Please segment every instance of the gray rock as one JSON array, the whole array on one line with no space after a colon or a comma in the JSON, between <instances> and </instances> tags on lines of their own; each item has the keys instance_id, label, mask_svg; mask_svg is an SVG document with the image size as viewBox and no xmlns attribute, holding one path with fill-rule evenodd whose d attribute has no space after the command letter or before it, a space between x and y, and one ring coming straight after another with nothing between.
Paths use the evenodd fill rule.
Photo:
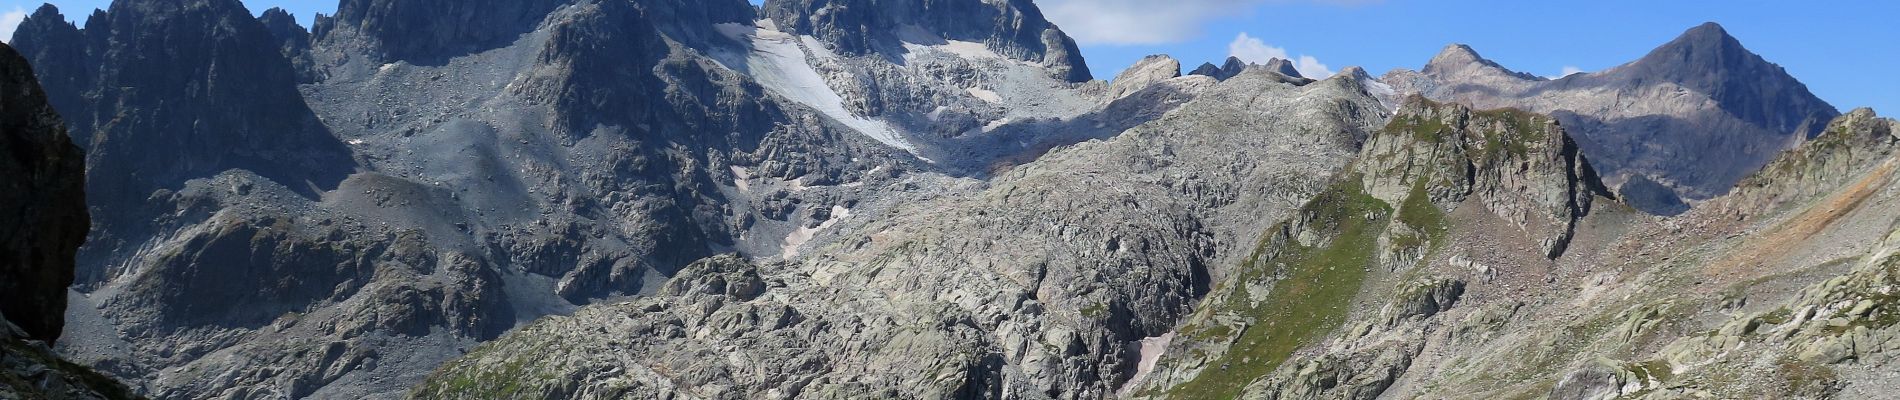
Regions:
<instances>
[{"instance_id":1,"label":"gray rock","mask_svg":"<svg viewBox=\"0 0 1900 400\"><path fill-rule=\"evenodd\" d=\"M946 39L979 42L1000 54L1020 60L1040 63L1048 68L1050 76L1072 82L1083 82L1093 79L1074 41L1044 18L1039 8L1029 0L926 0L921 2L876 0L784 0L765 3L762 13L788 32L815 36L842 53L856 55L892 52L905 29L919 29Z\"/></svg>"},{"instance_id":2,"label":"gray rock","mask_svg":"<svg viewBox=\"0 0 1900 400\"><path fill-rule=\"evenodd\" d=\"M0 45L0 155L0 193L0 208L16 211L0 215L0 294L0 311L25 332L25 338L52 343L60 337L67 303L66 288L72 284L76 250L85 240L90 223L83 191L85 180L83 156L68 136L62 120L49 105L26 60L10 46Z\"/></svg>"}]
</instances>

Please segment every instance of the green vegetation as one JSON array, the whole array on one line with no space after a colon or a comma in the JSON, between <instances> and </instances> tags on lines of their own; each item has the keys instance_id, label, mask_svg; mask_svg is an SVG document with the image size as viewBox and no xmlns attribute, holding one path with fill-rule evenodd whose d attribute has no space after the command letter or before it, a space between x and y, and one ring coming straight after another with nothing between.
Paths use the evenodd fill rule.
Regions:
<instances>
[{"instance_id":1,"label":"green vegetation","mask_svg":"<svg viewBox=\"0 0 1900 400\"><path fill-rule=\"evenodd\" d=\"M1441 242L1449 227L1445 214L1431 200L1427 189L1427 183L1431 178L1420 178L1415 183L1398 211L1398 221L1423 235L1401 234L1393 236L1393 246L1400 248L1415 248L1429 244Z\"/></svg>"},{"instance_id":2,"label":"green vegetation","mask_svg":"<svg viewBox=\"0 0 1900 400\"><path fill-rule=\"evenodd\" d=\"M559 382L553 374L543 371L530 371L530 365L555 353L551 347L555 340L537 340L526 348L501 348L504 343L500 341L484 344L459 359L439 369L415 390L415 398L463 398L471 396L485 398L532 398L544 396L540 388L529 385L529 379L541 382ZM485 364L499 350L515 356L494 364Z\"/></svg>"},{"instance_id":3,"label":"green vegetation","mask_svg":"<svg viewBox=\"0 0 1900 400\"><path fill-rule=\"evenodd\" d=\"M1236 285L1224 304L1215 305L1218 312L1251 317L1253 324L1242 330L1230 349L1193 380L1173 389L1170 394L1178 398L1211 399L1235 398L1249 382L1274 371L1297 350L1322 338L1344 323L1352 301L1360 289L1377 249L1377 237L1384 231L1382 221L1393 212L1389 205L1364 193L1357 178L1348 178L1322 194L1303 209L1313 229L1333 240L1317 247L1307 247L1290 240L1265 239L1243 267L1236 283L1276 276L1285 278L1276 282L1264 301L1253 303L1244 284Z\"/></svg>"},{"instance_id":4,"label":"green vegetation","mask_svg":"<svg viewBox=\"0 0 1900 400\"><path fill-rule=\"evenodd\" d=\"M1498 151L1503 150L1516 157L1527 157L1533 143L1540 143L1548 139L1545 129L1549 121L1540 115L1509 108L1473 112L1474 119L1500 121L1509 131L1487 130L1483 132L1486 143L1486 160L1494 160L1501 155Z\"/></svg>"},{"instance_id":5,"label":"green vegetation","mask_svg":"<svg viewBox=\"0 0 1900 400\"><path fill-rule=\"evenodd\" d=\"M1417 140L1427 142L1435 143L1444 139L1443 134L1450 132L1450 127L1437 119L1424 117L1416 115L1406 115L1395 119L1388 125L1387 130L1393 133L1408 133Z\"/></svg>"}]
</instances>

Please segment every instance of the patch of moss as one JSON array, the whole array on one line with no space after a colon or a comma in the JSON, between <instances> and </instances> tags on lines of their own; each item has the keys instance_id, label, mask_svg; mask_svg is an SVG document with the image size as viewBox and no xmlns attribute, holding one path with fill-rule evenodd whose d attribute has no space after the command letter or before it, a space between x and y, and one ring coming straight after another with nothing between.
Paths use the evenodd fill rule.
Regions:
<instances>
[{"instance_id":1,"label":"patch of moss","mask_svg":"<svg viewBox=\"0 0 1900 400\"><path fill-rule=\"evenodd\" d=\"M1546 128L1549 122L1547 118L1539 115L1515 109L1506 108L1473 112L1475 118L1498 121L1504 125L1505 131L1487 129L1483 132L1486 142L1486 160L1494 160L1505 153L1521 158L1529 155L1532 143L1540 143L1548 139Z\"/></svg>"},{"instance_id":2,"label":"patch of moss","mask_svg":"<svg viewBox=\"0 0 1900 400\"><path fill-rule=\"evenodd\" d=\"M1386 130L1390 133L1405 135L1409 136L1418 141L1433 143L1442 141L1445 133L1450 131L1450 127L1438 120L1417 115L1409 115L1394 119L1387 126Z\"/></svg>"},{"instance_id":3,"label":"patch of moss","mask_svg":"<svg viewBox=\"0 0 1900 400\"><path fill-rule=\"evenodd\" d=\"M1784 358L1778 364L1778 374L1787 387L1790 394L1822 394L1830 392L1835 388L1839 381L1838 373L1832 369L1825 366L1792 358Z\"/></svg>"},{"instance_id":4,"label":"patch of moss","mask_svg":"<svg viewBox=\"0 0 1900 400\"><path fill-rule=\"evenodd\" d=\"M1449 226L1445 214L1431 200L1427 188L1427 179L1421 178L1416 181L1397 213L1398 221L1423 235L1402 234L1393 236L1393 246L1400 248L1415 248L1429 244L1440 243L1448 231Z\"/></svg>"},{"instance_id":5,"label":"patch of moss","mask_svg":"<svg viewBox=\"0 0 1900 400\"><path fill-rule=\"evenodd\" d=\"M1349 178L1334 186L1302 209L1313 229L1332 239L1319 247L1307 247L1293 241L1264 240L1243 268L1242 278L1269 276L1284 277L1274 283L1264 302L1252 303L1244 285L1238 285L1219 311L1251 317L1254 323L1243 329L1227 352L1194 379L1172 389L1170 395L1177 398L1224 399L1236 397L1247 384L1279 367L1297 350L1326 336L1344 323L1352 301L1359 291L1374 260L1378 236L1384 231L1382 221L1393 212L1389 205L1365 193L1358 178Z\"/></svg>"}]
</instances>

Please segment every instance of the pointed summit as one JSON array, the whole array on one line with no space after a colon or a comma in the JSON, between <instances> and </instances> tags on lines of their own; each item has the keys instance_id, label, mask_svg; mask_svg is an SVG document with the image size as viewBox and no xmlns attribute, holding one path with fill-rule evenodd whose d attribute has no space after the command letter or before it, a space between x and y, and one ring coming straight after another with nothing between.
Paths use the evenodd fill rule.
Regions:
<instances>
[{"instance_id":1,"label":"pointed summit","mask_svg":"<svg viewBox=\"0 0 1900 400\"><path fill-rule=\"evenodd\" d=\"M1428 70L1433 66L1442 66L1459 65L1475 63L1490 63L1472 48L1464 44L1452 44L1447 46L1436 55L1432 59L1427 65Z\"/></svg>"},{"instance_id":2,"label":"pointed summit","mask_svg":"<svg viewBox=\"0 0 1900 400\"><path fill-rule=\"evenodd\" d=\"M1300 78L1305 78L1295 66L1288 60L1277 58L1271 58L1265 65L1265 69L1291 77Z\"/></svg>"},{"instance_id":3,"label":"pointed summit","mask_svg":"<svg viewBox=\"0 0 1900 400\"><path fill-rule=\"evenodd\" d=\"M94 62L87 51L89 39L52 4L44 4L18 25L11 43L17 51L32 61L33 69L49 97L49 102L58 110L64 112L80 108L85 102L76 95L91 84L91 75L82 71L92 70ZM65 119L76 125L85 122L69 114Z\"/></svg>"},{"instance_id":4,"label":"pointed summit","mask_svg":"<svg viewBox=\"0 0 1900 400\"><path fill-rule=\"evenodd\" d=\"M1720 104L1724 110L1746 121L1774 131L1798 133L1811 138L1822 130L1828 122L1839 115L1839 111L1810 92L1807 87L1779 66L1752 52L1720 25L1715 23L1706 23L1687 30L1677 38L1657 48L1641 59L1610 71L1601 79L1632 83L1659 81L1670 82L1709 96Z\"/></svg>"},{"instance_id":5,"label":"pointed summit","mask_svg":"<svg viewBox=\"0 0 1900 400\"><path fill-rule=\"evenodd\" d=\"M1472 48L1464 44L1451 44L1446 47L1429 62L1421 71L1427 75L1441 78L1469 74L1500 74L1527 80L1542 80L1542 78L1530 74L1513 71L1493 61L1486 59Z\"/></svg>"}]
</instances>

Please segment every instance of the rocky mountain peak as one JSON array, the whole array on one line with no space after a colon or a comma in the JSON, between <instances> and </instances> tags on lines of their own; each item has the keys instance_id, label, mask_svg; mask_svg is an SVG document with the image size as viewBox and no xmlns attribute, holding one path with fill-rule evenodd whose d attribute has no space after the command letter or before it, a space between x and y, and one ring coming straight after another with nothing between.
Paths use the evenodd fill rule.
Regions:
<instances>
[{"instance_id":1,"label":"rocky mountain peak","mask_svg":"<svg viewBox=\"0 0 1900 400\"><path fill-rule=\"evenodd\" d=\"M83 87L90 86L92 75L76 72L92 69L87 43L91 41L52 4L44 4L21 22L17 29L12 43L18 51L37 66L40 83L51 96L50 100L56 109L69 110L77 108L79 99L61 94L79 92Z\"/></svg>"},{"instance_id":2,"label":"rocky mountain peak","mask_svg":"<svg viewBox=\"0 0 1900 400\"><path fill-rule=\"evenodd\" d=\"M259 20L277 41L281 52L287 59L291 60L301 82L307 83L315 80L316 73L310 52L311 48L311 36L308 29L297 22L294 16L282 8L274 7L267 10L259 16Z\"/></svg>"},{"instance_id":3,"label":"rocky mountain peak","mask_svg":"<svg viewBox=\"0 0 1900 400\"><path fill-rule=\"evenodd\" d=\"M1776 132L1799 134L1811 138L1820 133L1827 123L1839 114L1838 110L1811 93L1807 87L1779 66L1750 51L1724 28L1714 23L1706 23L1688 30L1677 38L1655 49L1639 60L1607 72L1599 79L1636 85L1648 81L1670 82L1711 97L1726 111L1744 120Z\"/></svg>"},{"instance_id":4,"label":"rocky mountain peak","mask_svg":"<svg viewBox=\"0 0 1900 400\"><path fill-rule=\"evenodd\" d=\"M315 24L315 35L321 40L330 40L337 46L366 48L383 60L398 60L430 62L501 46L534 29L546 15L570 0L341 0L333 17L319 17Z\"/></svg>"},{"instance_id":5,"label":"rocky mountain peak","mask_svg":"<svg viewBox=\"0 0 1900 400\"><path fill-rule=\"evenodd\" d=\"M1465 44L1450 44L1431 59L1421 71L1428 76L1439 77L1456 77L1472 75L1503 75L1528 80L1542 80L1542 78L1530 74L1513 71L1499 64L1480 55L1476 50Z\"/></svg>"},{"instance_id":6,"label":"rocky mountain peak","mask_svg":"<svg viewBox=\"0 0 1900 400\"><path fill-rule=\"evenodd\" d=\"M1263 66L1267 69L1291 77L1302 78L1304 77L1290 61L1278 58L1272 58Z\"/></svg>"},{"instance_id":7,"label":"rocky mountain peak","mask_svg":"<svg viewBox=\"0 0 1900 400\"><path fill-rule=\"evenodd\" d=\"M904 40L900 36L917 31L946 40L979 42L998 54L1018 60L1039 63L1050 70L1050 76L1072 82L1091 81L1092 76L1074 40L1045 18L1039 8L1031 0L933 0L911 1L869 0L772 0L764 4L763 13L781 29L793 33L814 36L840 53L852 55L897 54Z\"/></svg>"}]
</instances>

